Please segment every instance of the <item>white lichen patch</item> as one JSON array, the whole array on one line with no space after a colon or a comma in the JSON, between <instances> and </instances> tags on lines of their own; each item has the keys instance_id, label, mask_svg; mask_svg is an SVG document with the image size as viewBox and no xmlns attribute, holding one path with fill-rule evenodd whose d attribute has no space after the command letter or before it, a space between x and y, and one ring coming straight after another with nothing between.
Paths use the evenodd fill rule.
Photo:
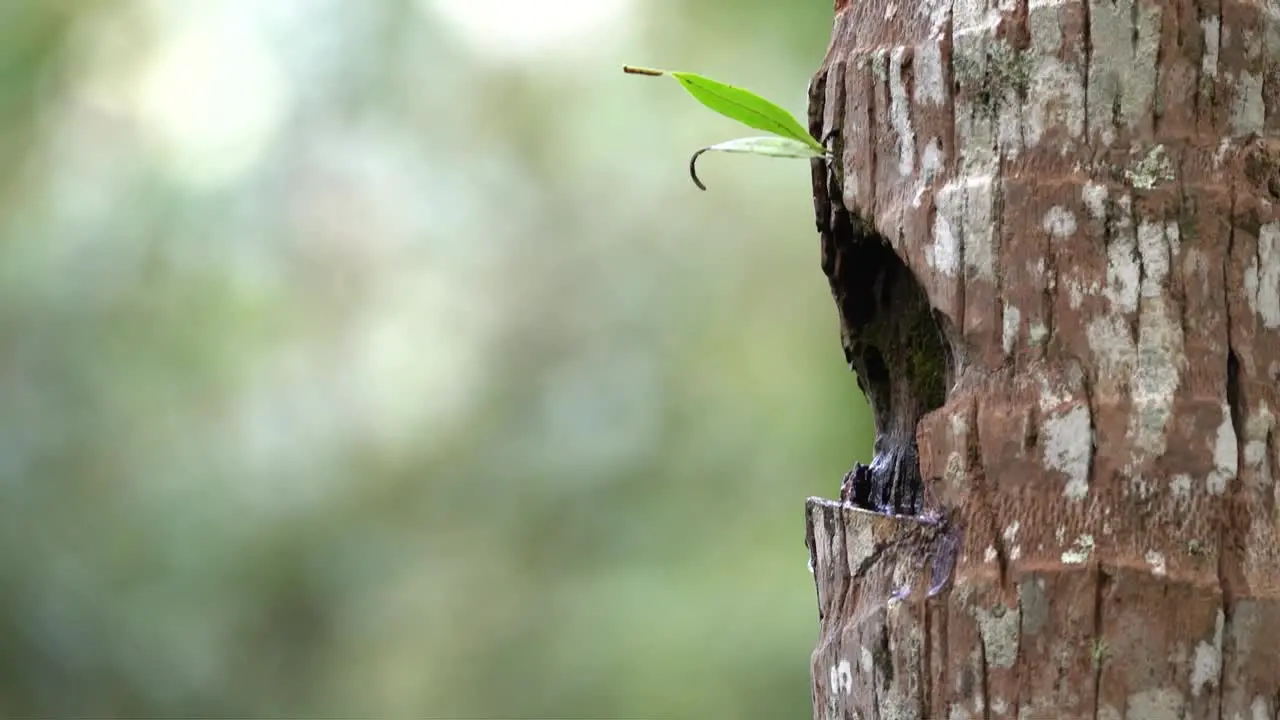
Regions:
<instances>
[{"instance_id":1,"label":"white lichen patch","mask_svg":"<svg viewBox=\"0 0 1280 720\"><path fill-rule=\"evenodd\" d=\"M957 234L962 228L964 204L964 187L949 183L940 189L935 198L937 205L933 226L933 243L925 247L925 258L928 265L941 274L953 278L958 275L962 252L961 239Z\"/></svg>"},{"instance_id":2,"label":"white lichen patch","mask_svg":"<svg viewBox=\"0 0 1280 720\"><path fill-rule=\"evenodd\" d=\"M1126 718L1149 720L1182 720L1188 717L1185 698L1180 691L1169 688L1155 688L1132 693L1127 698Z\"/></svg>"},{"instance_id":3,"label":"white lichen patch","mask_svg":"<svg viewBox=\"0 0 1280 720\"><path fill-rule=\"evenodd\" d=\"M1005 353L1008 354L1012 352L1016 342L1020 325L1020 311L1016 306L1005 304L1003 312L1002 335L1002 345Z\"/></svg>"},{"instance_id":4,"label":"white lichen patch","mask_svg":"<svg viewBox=\"0 0 1280 720\"><path fill-rule=\"evenodd\" d=\"M1047 338L1048 334L1048 327L1042 323L1033 323L1028 330L1028 339L1031 346L1036 347L1040 346Z\"/></svg>"},{"instance_id":5,"label":"white lichen patch","mask_svg":"<svg viewBox=\"0 0 1280 720\"><path fill-rule=\"evenodd\" d=\"M850 524L845 533L847 562L849 568L858 568L875 552L875 541L870 522L864 518Z\"/></svg>"},{"instance_id":6,"label":"white lichen patch","mask_svg":"<svg viewBox=\"0 0 1280 720\"><path fill-rule=\"evenodd\" d=\"M900 46L891 51L889 74L890 105L889 110L890 122L897 136L898 150L898 172L903 177L910 177L913 173L915 158L915 133L912 127L910 113L911 103L903 76L903 64L907 48Z\"/></svg>"},{"instance_id":7,"label":"white lichen patch","mask_svg":"<svg viewBox=\"0 0 1280 720\"><path fill-rule=\"evenodd\" d=\"M1222 609L1217 612L1214 635L1211 641L1201 641L1196 647L1191 668L1191 690L1193 696L1199 697L1207 685L1217 686L1221 672L1223 635L1225 618Z\"/></svg>"},{"instance_id":8,"label":"white lichen patch","mask_svg":"<svg viewBox=\"0 0 1280 720\"><path fill-rule=\"evenodd\" d=\"M1136 363L1136 349L1124 318L1116 315L1104 315L1091 320L1086 329L1087 340L1095 361L1099 379L1099 388L1107 392L1112 392L1129 381Z\"/></svg>"},{"instance_id":9,"label":"white lichen patch","mask_svg":"<svg viewBox=\"0 0 1280 720\"><path fill-rule=\"evenodd\" d=\"M1020 521L1016 520L1002 530L1002 536L1005 541L1009 543L1013 543L1016 542L1018 533L1020 529Z\"/></svg>"},{"instance_id":10,"label":"white lichen patch","mask_svg":"<svg viewBox=\"0 0 1280 720\"><path fill-rule=\"evenodd\" d=\"M1235 84L1236 92L1230 121L1232 132L1238 136L1264 132L1265 109L1262 93L1263 80L1261 75L1252 73L1247 70L1241 70Z\"/></svg>"},{"instance_id":11,"label":"white lichen patch","mask_svg":"<svg viewBox=\"0 0 1280 720\"><path fill-rule=\"evenodd\" d=\"M852 668L848 660L841 659L836 666L829 669L829 686L834 694L839 694L848 695L852 694L853 684ZM864 648L862 652L867 652Z\"/></svg>"},{"instance_id":12,"label":"white lichen patch","mask_svg":"<svg viewBox=\"0 0 1280 720\"><path fill-rule=\"evenodd\" d=\"M1053 206L1045 215L1042 222L1043 229L1055 238L1065 238L1075 234L1077 227L1074 213L1061 206Z\"/></svg>"},{"instance_id":13,"label":"white lichen patch","mask_svg":"<svg viewBox=\"0 0 1280 720\"><path fill-rule=\"evenodd\" d=\"M1082 200L1092 217L1096 220L1104 220L1106 216L1106 202L1108 191L1106 186L1089 180L1082 188Z\"/></svg>"},{"instance_id":14,"label":"white lichen patch","mask_svg":"<svg viewBox=\"0 0 1280 720\"><path fill-rule=\"evenodd\" d=\"M1063 551L1060 558L1062 563L1067 564L1083 564L1088 560L1094 547L1094 539L1092 535L1085 534L1078 537L1075 542L1072 548Z\"/></svg>"},{"instance_id":15,"label":"white lichen patch","mask_svg":"<svg viewBox=\"0 0 1280 720\"><path fill-rule=\"evenodd\" d=\"M1153 550L1147 552L1145 556L1145 560L1151 567L1153 574L1158 577L1164 577L1167 573L1167 564L1164 555Z\"/></svg>"},{"instance_id":16,"label":"white lichen patch","mask_svg":"<svg viewBox=\"0 0 1280 720\"><path fill-rule=\"evenodd\" d=\"M1155 93L1161 20L1160 6L1128 0L1116 0L1112 2L1090 2L1090 38L1092 50L1088 72L1087 94L1089 110L1088 122L1090 135L1099 134L1107 145L1111 143L1113 106L1119 105L1120 121L1132 128L1149 115Z\"/></svg>"},{"instance_id":17,"label":"white lichen patch","mask_svg":"<svg viewBox=\"0 0 1280 720\"><path fill-rule=\"evenodd\" d=\"M1246 287L1250 290L1246 294L1250 302L1251 309L1260 316L1265 326L1270 329L1280 328L1280 222L1270 222L1262 226L1259 232L1257 256L1253 258L1246 271Z\"/></svg>"},{"instance_id":18,"label":"white lichen patch","mask_svg":"<svg viewBox=\"0 0 1280 720\"><path fill-rule=\"evenodd\" d=\"M940 41L932 39L917 46L915 50L915 101L922 105L941 105L947 98L947 88Z\"/></svg>"},{"instance_id":19,"label":"white lichen patch","mask_svg":"<svg viewBox=\"0 0 1280 720\"><path fill-rule=\"evenodd\" d=\"M1047 129L1051 127L1065 130L1072 139L1083 135L1085 123L1085 92L1084 79L1079 68L1060 61L1055 48L1061 45L1062 35L1057 23L1058 6L1043 6L1030 11L1034 64L1030 70L1026 100L1024 136L1027 146L1032 147L1040 143Z\"/></svg>"},{"instance_id":20,"label":"white lichen patch","mask_svg":"<svg viewBox=\"0 0 1280 720\"><path fill-rule=\"evenodd\" d=\"M1204 50L1201 60L1201 71L1204 76L1211 79L1216 78L1218 69L1220 47L1219 42L1221 23L1219 16L1204 17L1200 22L1204 44Z\"/></svg>"},{"instance_id":21,"label":"white lichen patch","mask_svg":"<svg viewBox=\"0 0 1280 720\"><path fill-rule=\"evenodd\" d=\"M1276 429L1276 418L1264 400L1258 411L1247 419L1244 424L1244 441L1243 458L1245 467L1260 477L1263 482L1271 482L1271 470L1267 449L1268 436Z\"/></svg>"},{"instance_id":22,"label":"white lichen patch","mask_svg":"<svg viewBox=\"0 0 1280 720\"><path fill-rule=\"evenodd\" d=\"M1019 609L997 605L989 610L979 607L973 607L973 613L977 622L987 662L994 667L1007 668L1012 667L1016 661L1018 652L1021 613Z\"/></svg>"},{"instance_id":23,"label":"white lichen patch","mask_svg":"<svg viewBox=\"0 0 1280 720\"><path fill-rule=\"evenodd\" d=\"M1067 284L1067 289L1070 307L1077 310L1081 307L1085 293L1084 283L1073 277Z\"/></svg>"},{"instance_id":24,"label":"white lichen patch","mask_svg":"<svg viewBox=\"0 0 1280 720\"><path fill-rule=\"evenodd\" d=\"M1251 714L1252 720L1273 720L1273 716L1269 704L1268 700L1265 696L1257 695L1254 699L1251 705Z\"/></svg>"},{"instance_id":25,"label":"white lichen patch","mask_svg":"<svg viewBox=\"0 0 1280 720\"><path fill-rule=\"evenodd\" d=\"M1131 167L1125 170L1125 177L1134 188L1148 190L1176 179L1173 164L1169 159L1163 145L1157 144L1150 148L1146 154Z\"/></svg>"},{"instance_id":26,"label":"white lichen patch","mask_svg":"<svg viewBox=\"0 0 1280 720\"><path fill-rule=\"evenodd\" d=\"M871 673L874 662L873 656L870 650L863 645L860 649L860 669L865 674Z\"/></svg>"},{"instance_id":27,"label":"white lichen patch","mask_svg":"<svg viewBox=\"0 0 1280 720\"><path fill-rule=\"evenodd\" d=\"M969 177L965 184L966 195L963 232L964 242L964 264L967 271L971 271L977 279L993 282L995 277L995 266L996 250L992 219L994 203L993 187L996 181L992 175Z\"/></svg>"},{"instance_id":28,"label":"white lichen patch","mask_svg":"<svg viewBox=\"0 0 1280 720\"><path fill-rule=\"evenodd\" d=\"M997 558L997 552L994 546L988 545L984 551L983 558L984 563L989 564L994 563Z\"/></svg>"},{"instance_id":29,"label":"white lichen patch","mask_svg":"<svg viewBox=\"0 0 1280 720\"><path fill-rule=\"evenodd\" d=\"M1107 250L1107 271L1104 295L1111 303L1114 312L1129 313L1136 311L1139 292L1139 281L1140 275L1136 237L1128 228L1122 226L1110 240Z\"/></svg>"},{"instance_id":30,"label":"white lichen patch","mask_svg":"<svg viewBox=\"0 0 1280 720\"><path fill-rule=\"evenodd\" d=\"M1092 427L1089 409L1081 403L1064 412L1050 415L1043 421L1043 460L1046 467L1063 473L1067 479L1063 492L1065 497L1074 500L1081 500L1088 496L1088 475L1092 457Z\"/></svg>"},{"instance_id":31,"label":"white lichen patch","mask_svg":"<svg viewBox=\"0 0 1280 720\"><path fill-rule=\"evenodd\" d=\"M933 177L942 169L945 158L940 139L935 135L926 145L922 153L921 164L922 178L925 183L932 181Z\"/></svg>"},{"instance_id":32,"label":"white lichen patch","mask_svg":"<svg viewBox=\"0 0 1280 720\"><path fill-rule=\"evenodd\" d=\"M1181 365L1184 360L1184 341L1180 321L1168 303L1167 285L1172 249L1165 224L1143 220L1137 228L1137 246L1145 272L1139 289L1142 300L1137 347L1137 363L1131 383L1132 412L1127 433L1135 448L1135 464L1164 454L1167 444L1167 426L1172 415L1173 401L1181 378Z\"/></svg>"},{"instance_id":33,"label":"white lichen patch","mask_svg":"<svg viewBox=\"0 0 1280 720\"><path fill-rule=\"evenodd\" d=\"M1015 520L1012 524L1006 527L1002 532L1002 536L1006 544L1009 548L1009 559L1016 561L1021 557L1021 547L1017 542L1017 538L1020 527L1020 521Z\"/></svg>"},{"instance_id":34,"label":"white lichen patch","mask_svg":"<svg viewBox=\"0 0 1280 720\"><path fill-rule=\"evenodd\" d=\"M1213 159L1215 169L1220 169L1226 157L1227 153L1231 150L1233 140L1229 137L1224 137L1215 152Z\"/></svg>"},{"instance_id":35,"label":"white lichen patch","mask_svg":"<svg viewBox=\"0 0 1280 720\"><path fill-rule=\"evenodd\" d=\"M1170 487L1175 497L1179 499L1185 499L1189 497L1192 480L1189 474L1177 474L1172 476Z\"/></svg>"},{"instance_id":36,"label":"white lichen patch","mask_svg":"<svg viewBox=\"0 0 1280 720\"><path fill-rule=\"evenodd\" d=\"M1231 416L1230 408L1225 402L1222 406L1222 417L1216 433L1213 448L1214 467L1206 477L1206 487L1211 494L1220 495L1226 490L1229 481L1235 478L1238 472L1237 439Z\"/></svg>"}]
</instances>

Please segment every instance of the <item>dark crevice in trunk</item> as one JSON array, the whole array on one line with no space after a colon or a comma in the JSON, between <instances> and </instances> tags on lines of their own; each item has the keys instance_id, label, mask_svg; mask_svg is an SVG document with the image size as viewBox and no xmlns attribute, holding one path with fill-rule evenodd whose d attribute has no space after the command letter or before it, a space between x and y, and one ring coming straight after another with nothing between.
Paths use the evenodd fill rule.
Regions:
<instances>
[{"instance_id":1,"label":"dark crevice in trunk","mask_svg":"<svg viewBox=\"0 0 1280 720\"><path fill-rule=\"evenodd\" d=\"M832 136L833 159L814 160L812 170L817 230L821 239L821 268L829 280L841 323L841 337L845 356L873 410L876 431L875 452L869 465L857 464L844 478L840 492L841 499L864 509L891 514L922 515L925 503L915 435L918 422L925 414L942 406L955 377L954 353L920 283L894 251L885 236L861 215L845 208L841 180L836 172L845 148L842 136ZM828 72L816 76L810 87L810 130L818 137L825 136L824 107L829 83L845 80Z\"/></svg>"},{"instance_id":2,"label":"dark crevice in trunk","mask_svg":"<svg viewBox=\"0 0 1280 720\"><path fill-rule=\"evenodd\" d=\"M824 264L841 317L844 354L873 410L876 432L875 453L870 465L857 464L845 477L840 498L866 509L889 514L921 515L924 510L924 487L919 468L915 429L923 415L942 406L953 379L952 353L922 287L879 232L832 201L829 231L823 235L824 257L834 260Z\"/></svg>"}]
</instances>

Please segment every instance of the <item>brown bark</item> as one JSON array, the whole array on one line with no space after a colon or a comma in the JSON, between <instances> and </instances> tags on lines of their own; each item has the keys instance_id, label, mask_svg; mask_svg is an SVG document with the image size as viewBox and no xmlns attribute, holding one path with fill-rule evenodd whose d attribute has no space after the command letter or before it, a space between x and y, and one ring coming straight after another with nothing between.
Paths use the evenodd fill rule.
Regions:
<instances>
[{"instance_id":1,"label":"brown bark","mask_svg":"<svg viewBox=\"0 0 1280 720\"><path fill-rule=\"evenodd\" d=\"M1280 160L1280 7L1265 0L838 0L831 49L811 85L810 129L833 149L833 162L814 162L814 193L823 264L836 301L846 355L875 410L876 460L847 476L841 503L810 499L807 520L820 608L820 635L812 660L815 718L1280 718Z\"/></svg>"}]
</instances>

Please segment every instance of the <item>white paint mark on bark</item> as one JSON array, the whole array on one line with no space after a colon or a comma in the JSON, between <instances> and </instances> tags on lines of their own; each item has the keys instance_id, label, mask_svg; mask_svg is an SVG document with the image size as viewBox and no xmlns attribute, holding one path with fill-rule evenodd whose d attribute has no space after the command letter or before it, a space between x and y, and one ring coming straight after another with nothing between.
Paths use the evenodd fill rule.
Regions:
<instances>
[{"instance_id":1,"label":"white paint mark on bark","mask_svg":"<svg viewBox=\"0 0 1280 720\"><path fill-rule=\"evenodd\" d=\"M984 551L983 559L986 564L994 563L997 557L997 553L994 547L989 545Z\"/></svg>"},{"instance_id":2,"label":"white paint mark on bark","mask_svg":"<svg viewBox=\"0 0 1280 720\"><path fill-rule=\"evenodd\" d=\"M1009 305L1006 303L1004 307L1003 314L1002 343L1005 354L1011 353L1013 349L1017 338L1020 325L1020 310L1015 306Z\"/></svg>"},{"instance_id":3,"label":"white paint mark on bark","mask_svg":"<svg viewBox=\"0 0 1280 720\"><path fill-rule=\"evenodd\" d=\"M1214 635L1212 641L1201 641L1196 647L1191 670L1191 690L1193 696L1199 697L1206 685L1217 685L1221 670L1224 623L1224 614L1220 608L1217 613Z\"/></svg>"},{"instance_id":4,"label":"white paint mark on bark","mask_svg":"<svg viewBox=\"0 0 1280 720\"><path fill-rule=\"evenodd\" d=\"M1082 200L1093 218L1097 220L1104 220L1106 215L1106 200L1108 191L1105 185L1089 181L1082 187Z\"/></svg>"},{"instance_id":5,"label":"white paint mark on bark","mask_svg":"<svg viewBox=\"0 0 1280 720\"><path fill-rule=\"evenodd\" d=\"M1158 577L1164 577L1167 573L1167 567L1166 560L1163 554L1153 550L1147 552L1145 556L1146 562L1151 566L1153 574Z\"/></svg>"},{"instance_id":6,"label":"white paint mark on bark","mask_svg":"<svg viewBox=\"0 0 1280 720\"><path fill-rule=\"evenodd\" d=\"M1214 467L1207 476L1206 485L1209 493L1220 496L1226 489L1228 482L1236 477L1238 472L1237 439L1228 404L1224 403L1222 407L1222 418L1217 431L1213 448Z\"/></svg>"},{"instance_id":7,"label":"white paint mark on bark","mask_svg":"<svg viewBox=\"0 0 1280 720\"><path fill-rule=\"evenodd\" d=\"M1049 415L1043 422L1044 448L1043 453L1045 466L1063 473L1067 478L1063 496L1073 500L1081 500L1088 496L1088 473L1092 457L1092 429L1089 409L1080 403L1065 412Z\"/></svg>"},{"instance_id":8,"label":"white paint mark on bark","mask_svg":"<svg viewBox=\"0 0 1280 720\"><path fill-rule=\"evenodd\" d=\"M899 162L898 166L899 174L904 178L912 175L915 161L915 134L910 122L910 102L903 76L903 63L907 48L900 46L893 49L890 56L889 83L890 95L890 121L898 137Z\"/></svg>"},{"instance_id":9,"label":"white paint mark on bark","mask_svg":"<svg viewBox=\"0 0 1280 720\"><path fill-rule=\"evenodd\" d=\"M1251 705L1251 714L1253 720L1273 720L1273 716L1267 698L1257 695Z\"/></svg>"},{"instance_id":10,"label":"white paint mark on bark","mask_svg":"<svg viewBox=\"0 0 1280 720\"><path fill-rule=\"evenodd\" d=\"M1236 95L1231 118L1231 127L1234 134L1243 135L1262 132L1264 128L1265 111L1262 95L1262 77L1246 71L1241 72L1236 84Z\"/></svg>"},{"instance_id":11,"label":"white paint mark on bark","mask_svg":"<svg viewBox=\"0 0 1280 720\"><path fill-rule=\"evenodd\" d=\"M1056 238L1065 238L1075 234L1077 226L1074 213L1061 206L1053 206L1045 215L1042 222L1043 229Z\"/></svg>"}]
</instances>

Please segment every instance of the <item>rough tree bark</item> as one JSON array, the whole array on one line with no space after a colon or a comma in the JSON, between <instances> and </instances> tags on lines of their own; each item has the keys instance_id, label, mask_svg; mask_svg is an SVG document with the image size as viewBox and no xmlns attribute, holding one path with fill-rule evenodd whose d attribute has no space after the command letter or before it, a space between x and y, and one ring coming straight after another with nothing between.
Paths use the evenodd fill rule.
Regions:
<instances>
[{"instance_id":1,"label":"rough tree bark","mask_svg":"<svg viewBox=\"0 0 1280 720\"><path fill-rule=\"evenodd\" d=\"M837 304L845 353L873 407L878 431L875 460L847 475L840 502L810 499L806 519L820 607L820 635L812 659L814 714L822 718L1277 718L1280 706L1280 140L1280 4L1276 0L840 0L828 56L811 84L810 129L832 149L834 161L814 163L814 193L823 265Z\"/></svg>"}]
</instances>

